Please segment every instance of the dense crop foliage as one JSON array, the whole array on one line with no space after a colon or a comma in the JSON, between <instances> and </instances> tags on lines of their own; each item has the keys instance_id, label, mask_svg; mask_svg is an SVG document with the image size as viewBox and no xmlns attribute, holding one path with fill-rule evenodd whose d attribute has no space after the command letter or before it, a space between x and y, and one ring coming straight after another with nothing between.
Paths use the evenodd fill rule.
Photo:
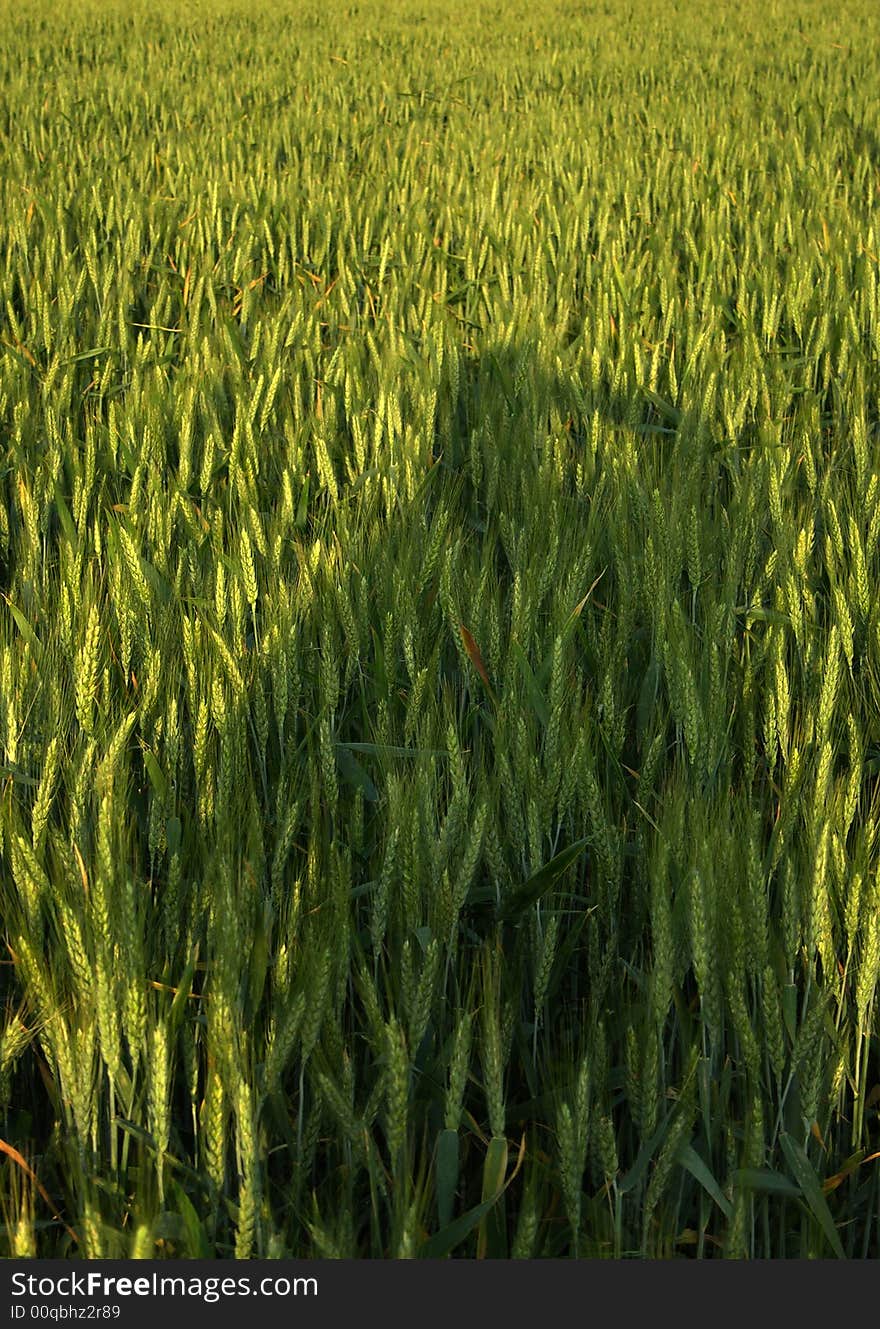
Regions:
<instances>
[{"instance_id":1,"label":"dense crop foliage","mask_svg":"<svg viewBox=\"0 0 880 1329\"><path fill-rule=\"evenodd\" d=\"M0 1015L0 1247L17 1255L880 1255L878 774L880 770L880 224L880 24L870 0L835 18L826 3L630 5L364 3L348 8L161 6L147 17L76 3L4 5L0 30L0 909L4 938Z\"/></svg>"}]
</instances>

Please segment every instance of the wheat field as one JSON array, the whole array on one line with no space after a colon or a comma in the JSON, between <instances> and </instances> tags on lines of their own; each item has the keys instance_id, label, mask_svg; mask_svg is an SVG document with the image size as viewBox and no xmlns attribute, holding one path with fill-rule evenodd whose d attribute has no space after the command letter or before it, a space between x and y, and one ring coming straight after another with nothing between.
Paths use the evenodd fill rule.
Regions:
<instances>
[{"instance_id":1,"label":"wheat field","mask_svg":"<svg viewBox=\"0 0 880 1329\"><path fill-rule=\"evenodd\" d=\"M0 1252L13 1257L768 1258L880 1256L880 597L880 10L867 0L838 15L818 0L735 5L391 0L174 5L0 3Z\"/></svg>"}]
</instances>

